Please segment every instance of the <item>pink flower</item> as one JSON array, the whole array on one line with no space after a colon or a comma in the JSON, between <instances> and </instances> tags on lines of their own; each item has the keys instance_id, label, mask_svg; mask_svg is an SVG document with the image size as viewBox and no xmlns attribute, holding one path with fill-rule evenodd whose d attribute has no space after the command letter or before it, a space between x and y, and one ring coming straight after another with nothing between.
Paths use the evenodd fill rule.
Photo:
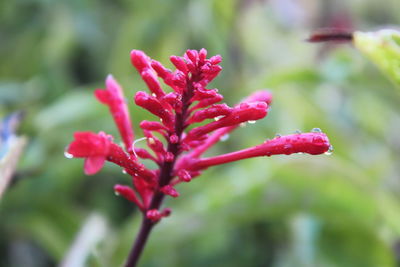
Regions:
<instances>
[{"instance_id":1,"label":"pink flower","mask_svg":"<svg viewBox=\"0 0 400 267\"><path fill-rule=\"evenodd\" d=\"M160 62L153 60L141 51L135 50L131 51L131 61L150 90L150 94L139 90L135 95L134 102L158 118L154 121L144 120L140 124L148 149L135 147L134 135L127 106L123 94L122 89L112 76L106 77L106 90L96 90L95 95L100 102L108 106L120 133L125 150L113 142L113 138L105 133L77 132L66 152L75 157L85 158L84 170L86 174L93 174L100 170L106 160L122 167L131 179L131 185L115 185L114 189L117 194L137 205L144 215L145 220L155 223L170 213L170 209L161 209L163 199L166 195L174 197L180 196L175 186L182 182L189 182L209 167L253 157L283 154L304 153L315 155L324 153L330 149L329 140L323 132L315 132L289 135L275 138L256 146L225 154L206 158L201 156L225 135L237 128L240 124L262 119L267 115L272 99L271 93L267 91L257 91L234 107L219 103L224 97L215 89L207 89L207 85L223 70L219 64L222 59L219 55L207 58L207 50L187 50L183 57L171 56L170 60L177 69L173 71L164 67ZM146 168L141 162L142 158L154 161L159 168L153 170ZM160 80L171 88L170 93L163 90Z\"/></svg>"},{"instance_id":2,"label":"pink flower","mask_svg":"<svg viewBox=\"0 0 400 267\"><path fill-rule=\"evenodd\" d=\"M84 170L87 175L91 175L97 173L103 166L107 156L109 154L112 137L105 134L106 133L101 132L97 134L90 132L76 132L74 135L75 140L69 145L67 152L74 157L81 157L85 158Z\"/></svg>"}]
</instances>

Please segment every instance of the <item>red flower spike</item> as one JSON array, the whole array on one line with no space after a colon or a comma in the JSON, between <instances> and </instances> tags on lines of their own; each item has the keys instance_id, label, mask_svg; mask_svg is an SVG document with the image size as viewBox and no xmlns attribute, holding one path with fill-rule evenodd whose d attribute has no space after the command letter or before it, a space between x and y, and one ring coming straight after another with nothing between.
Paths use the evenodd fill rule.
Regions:
<instances>
[{"instance_id":1,"label":"red flower spike","mask_svg":"<svg viewBox=\"0 0 400 267\"><path fill-rule=\"evenodd\" d=\"M132 183L131 187L123 185L115 185L114 190L118 194L139 206L144 216L139 242L148 234L154 224L171 213L171 209L161 209L164 195L175 197L179 195L174 186L182 182L188 182L199 176L204 169L212 166L257 156L267 156L302 152L314 155L329 151L330 145L326 135L316 130L311 133L291 135L273 139L257 146L214 157L201 158L201 155L218 142L222 137L238 127L243 122L257 120L266 116L273 96L267 91L260 91L253 94L242 103L232 108L224 104L216 104L224 99L217 89L207 89L206 87L223 69L218 65L222 59L219 55L207 59L207 50L187 50L183 57L173 56L169 59L177 69L172 71L166 68L159 62L151 59L144 52L137 50L131 51L131 61L151 92L136 92L135 103L160 118L162 122L154 121L141 121L140 126L147 141L147 147L152 149L152 153L145 149L134 147L135 140L128 111L121 88L111 75L106 79L106 90L95 90L95 97L108 106L120 133L126 150L114 143L112 137L104 133L76 132L73 139L66 152L66 156L85 158L84 170L86 174L93 174L99 171L107 160L118 165L131 177ZM159 168L149 170L140 160L149 159L155 162ZM207 119L217 120L193 129L193 124ZM160 79L173 90L165 93L160 83ZM162 143L155 135L155 131L165 138ZM139 255L135 245L131 255Z\"/></svg>"},{"instance_id":2,"label":"red flower spike","mask_svg":"<svg viewBox=\"0 0 400 267\"><path fill-rule=\"evenodd\" d=\"M295 134L274 138L276 139L268 140L260 145L246 149L230 153L208 158L194 159L191 161L186 161L185 169L194 170L200 170L208 168L208 167L253 157L278 155L282 154L289 155L295 153L307 153L313 155L322 154L328 152L331 147L327 136L323 133L312 132L312 133Z\"/></svg>"},{"instance_id":3,"label":"red flower spike","mask_svg":"<svg viewBox=\"0 0 400 267\"><path fill-rule=\"evenodd\" d=\"M131 187L117 184L117 185L114 186L114 189L115 193L122 196L129 201L135 203L142 211L143 209L143 205L139 200L137 197L135 192Z\"/></svg>"},{"instance_id":4,"label":"red flower spike","mask_svg":"<svg viewBox=\"0 0 400 267\"><path fill-rule=\"evenodd\" d=\"M162 192L167 195L171 196L175 198L179 196L179 194L176 190L176 189L171 186L171 185L167 185L163 187L159 190Z\"/></svg>"}]
</instances>

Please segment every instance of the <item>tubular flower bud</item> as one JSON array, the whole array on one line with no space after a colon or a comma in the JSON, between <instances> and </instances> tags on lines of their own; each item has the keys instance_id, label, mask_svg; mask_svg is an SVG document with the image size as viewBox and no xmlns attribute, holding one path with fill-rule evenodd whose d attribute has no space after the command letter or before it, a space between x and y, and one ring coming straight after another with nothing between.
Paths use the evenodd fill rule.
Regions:
<instances>
[{"instance_id":1,"label":"tubular flower bud","mask_svg":"<svg viewBox=\"0 0 400 267\"><path fill-rule=\"evenodd\" d=\"M106 89L104 90L98 89L94 92L97 99L102 103L108 106L115 122L117 126L123 141L127 150L130 151L130 147L134 139L134 135L130 117L129 113L122 90L120 86L114 79L110 74L106 80Z\"/></svg>"},{"instance_id":2,"label":"tubular flower bud","mask_svg":"<svg viewBox=\"0 0 400 267\"><path fill-rule=\"evenodd\" d=\"M186 165L181 167L191 170L200 170L205 169L211 166L223 164L248 158L263 156L282 155L289 155L295 153L307 153L313 155L322 154L328 152L331 148L328 138L324 133L311 132L311 133L296 134L284 136L279 136L271 140L267 140L263 144L249 148L234 152L213 157L197 159L198 160L185 161Z\"/></svg>"},{"instance_id":3,"label":"tubular flower bud","mask_svg":"<svg viewBox=\"0 0 400 267\"><path fill-rule=\"evenodd\" d=\"M121 195L122 196L129 201L135 203L141 210L143 209L143 205L139 200L137 197L135 192L131 187L117 184L117 185L114 186L114 190L117 195Z\"/></svg>"},{"instance_id":4,"label":"tubular flower bud","mask_svg":"<svg viewBox=\"0 0 400 267\"><path fill-rule=\"evenodd\" d=\"M165 130L166 132L167 128L164 125L159 122L143 120L139 125L143 130L152 131L160 131Z\"/></svg>"},{"instance_id":5,"label":"tubular flower bud","mask_svg":"<svg viewBox=\"0 0 400 267\"><path fill-rule=\"evenodd\" d=\"M150 69L146 69L140 73L143 80L144 80L148 87L151 92L158 96L162 96L166 94L165 93L162 89L160 84L154 71Z\"/></svg>"},{"instance_id":6,"label":"tubular flower bud","mask_svg":"<svg viewBox=\"0 0 400 267\"><path fill-rule=\"evenodd\" d=\"M139 106L147 110L161 119L163 123L166 127L171 128L173 125L173 116L171 112L163 107L163 106L157 98L149 95L145 92L140 91L136 93L135 99L135 103Z\"/></svg>"},{"instance_id":7,"label":"tubular flower bud","mask_svg":"<svg viewBox=\"0 0 400 267\"><path fill-rule=\"evenodd\" d=\"M201 122L206 119L210 119L215 118L220 116L224 116L228 115L232 112L232 108L231 108L225 104L215 104L217 105L213 105L208 108L195 112L192 117L188 120L188 123L196 123Z\"/></svg>"},{"instance_id":8,"label":"tubular flower bud","mask_svg":"<svg viewBox=\"0 0 400 267\"><path fill-rule=\"evenodd\" d=\"M232 112L228 115L218 120L205 125L197 127L191 130L185 140L187 142L191 140L196 139L208 133L220 128L229 126L238 125L243 122L257 120L261 119L267 115L267 104L263 102L252 102L248 103L241 103L238 107L234 108Z\"/></svg>"},{"instance_id":9,"label":"tubular flower bud","mask_svg":"<svg viewBox=\"0 0 400 267\"><path fill-rule=\"evenodd\" d=\"M159 190L162 192L167 195L169 195L173 197L178 197L179 195L180 194L176 191L175 187L174 189L171 185L167 185L163 187Z\"/></svg>"},{"instance_id":10,"label":"tubular flower bud","mask_svg":"<svg viewBox=\"0 0 400 267\"><path fill-rule=\"evenodd\" d=\"M175 56L171 56L170 58L171 62L175 65L175 67L183 73L186 74L188 73L188 69L184 59L180 57Z\"/></svg>"},{"instance_id":11,"label":"tubular flower bud","mask_svg":"<svg viewBox=\"0 0 400 267\"><path fill-rule=\"evenodd\" d=\"M131 62L138 71L140 73L147 69L149 69L151 65L150 64L151 60L150 59L143 51L137 50L132 50L131 53Z\"/></svg>"}]
</instances>

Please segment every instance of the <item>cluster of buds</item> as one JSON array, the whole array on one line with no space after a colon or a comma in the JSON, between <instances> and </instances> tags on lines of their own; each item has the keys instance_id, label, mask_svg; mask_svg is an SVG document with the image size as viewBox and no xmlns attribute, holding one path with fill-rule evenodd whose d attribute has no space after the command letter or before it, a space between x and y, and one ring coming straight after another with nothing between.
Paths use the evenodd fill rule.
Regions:
<instances>
[{"instance_id":1,"label":"cluster of buds","mask_svg":"<svg viewBox=\"0 0 400 267\"><path fill-rule=\"evenodd\" d=\"M177 70L172 71L164 67L160 62L150 59L144 52L136 50L131 51L131 62L137 70L151 93L140 91L136 93L134 100L136 104L158 117L157 121L142 121L140 125L149 149L135 148L135 138L126 102L121 88L111 75L106 78L106 89L95 90L95 97L102 103L108 106L121 136L124 148L113 142L113 137L103 132L77 132L74 136L74 140L66 150L66 156L85 158L84 171L89 175L97 173L107 160L123 167L123 172L132 177L132 185L115 185L114 189L117 194L136 204L147 219L156 222L171 213L170 209L161 209L162 200L167 195L174 197L180 196L175 186L182 182L189 182L209 167L252 157L299 153L321 154L330 150L329 140L325 134L317 130L311 132L280 136L253 147L230 153L206 158L202 156L207 150L243 123L255 121L266 117L272 97L269 91L257 91L235 107L217 103L224 99L217 89L206 89L207 85L223 70L219 64L222 60L220 55L207 58L207 50L187 50L183 57L171 56L170 60ZM159 168L151 170L140 161L144 159L153 161ZM161 80L173 90L165 92L159 81Z\"/></svg>"}]
</instances>

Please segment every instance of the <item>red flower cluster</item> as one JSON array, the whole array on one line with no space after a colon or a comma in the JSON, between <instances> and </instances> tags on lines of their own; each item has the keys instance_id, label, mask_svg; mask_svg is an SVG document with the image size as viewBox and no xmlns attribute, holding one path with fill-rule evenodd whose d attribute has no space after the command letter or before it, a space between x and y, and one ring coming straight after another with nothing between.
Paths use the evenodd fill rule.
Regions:
<instances>
[{"instance_id":1,"label":"red flower cluster","mask_svg":"<svg viewBox=\"0 0 400 267\"><path fill-rule=\"evenodd\" d=\"M188 50L183 57L173 56L169 59L177 69L173 71L166 68L159 62L151 59L141 51L135 50L131 51L131 61L149 88L150 93L138 91L134 99L136 104L158 117L159 121L141 121L140 126L143 131L149 150L134 147L134 135L128 110L121 88L111 75L106 80L106 90L95 90L95 97L102 103L108 106L122 138L125 149L114 143L112 137L104 133L78 132L74 135L75 140L70 144L66 152L71 157L85 158L84 170L86 174L93 174L99 171L107 160L122 167L132 178L132 186L118 185L114 187L115 192L136 204L149 220L155 222L170 214L170 209L159 210L165 194L174 197L180 196L174 186L181 182L189 182L203 170L212 166L252 157L299 153L320 154L326 152L330 149L329 139L321 131L277 137L260 145L242 150L205 159L201 155L227 134L243 123L263 119L267 114L272 97L268 91L257 91L234 108L224 104L218 104L223 98L216 89L206 89L207 85L218 75L222 68L218 64L222 61L219 55L207 59L207 50L201 49L200 51ZM152 170L141 163L139 159L150 159L158 165L158 169ZM160 83L159 78L167 85L172 88L172 92L165 92ZM209 119L213 120L198 126L190 127Z\"/></svg>"}]
</instances>

